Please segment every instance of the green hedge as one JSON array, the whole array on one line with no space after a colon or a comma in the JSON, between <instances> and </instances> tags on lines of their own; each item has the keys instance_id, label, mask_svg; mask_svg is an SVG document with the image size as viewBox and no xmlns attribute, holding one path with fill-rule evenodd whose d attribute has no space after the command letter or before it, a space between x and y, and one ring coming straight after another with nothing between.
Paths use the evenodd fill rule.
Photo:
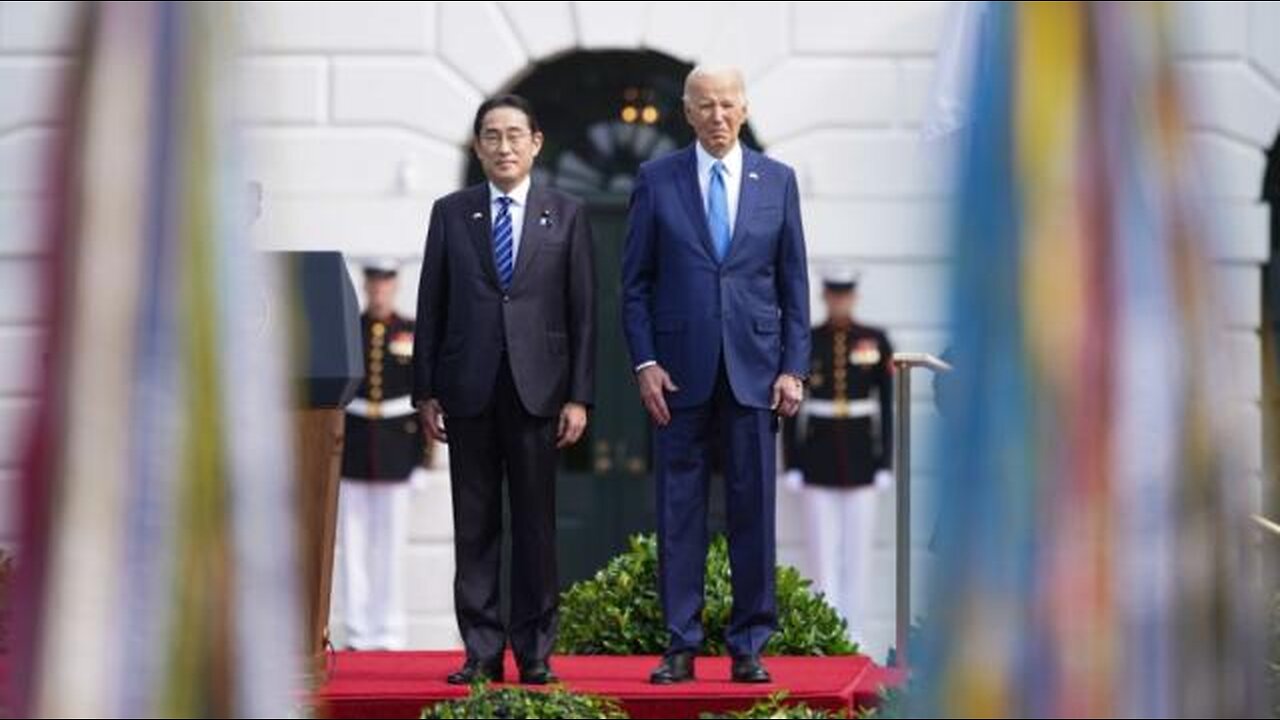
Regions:
<instances>
[{"instance_id":1,"label":"green hedge","mask_svg":"<svg viewBox=\"0 0 1280 720\"><path fill-rule=\"evenodd\" d=\"M656 540L653 535L633 536L628 551L614 558L592 578L575 584L561 596L561 623L557 649L559 653L621 655L662 654L668 643L657 594L657 565ZM779 627L766 649L766 654L818 656L856 654L858 646L849 639L847 624L821 595L810 591L811 582L801 577L794 568L779 566L776 578ZM706 631L704 654L723 654L723 636L729 620L732 603L726 540L719 535L712 541L707 563L706 592L703 620Z\"/></svg>"},{"instance_id":2,"label":"green hedge","mask_svg":"<svg viewBox=\"0 0 1280 720\"><path fill-rule=\"evenodd\" d=\"M725 714L704 713L700 716L701 720L734 720L741 719L745 720L777 718L781 719L822 720L854 717L849 711L835 712L823 709L813 708L802 702L787 702L788 692L781 691L757 703L746 711L723 713Z\"/></svg>"},{"instance_id":3,"label":"green hedge","mask_svg":"<svg viewBox=\"0 0 1280 720\"><path fill-rule=\"evenodd\" d=\"M440 720L460 718L600 718L623 719L629 717L613 699L571 692L558 687L543 691L521 688L495 689L485 684L472 685L470 695L463 699L439 702L424 709L420 717L427 720ZM854 717L848 712L835 712L810 707L804 703L788 702L788 694L783 691L774 694L744 711L723 714L705 713L700 716L703 720L772 718L821 720Z\"/></svg>"},{"instance_id":4,"label":"green hedge","mask_svg":"<svg viewBox=\"0 0 1280 720\"><path fill-rule=\"evenodd\" d=\"M542 719L565 718L628 718L613 699L569 692L559 687L541 691L519 688L495 689L482 683L472 686L470 695L463 699L439 702L424 709L420 717L424 719L485 718L529 718Z\"/></svg>"}]
</instances>

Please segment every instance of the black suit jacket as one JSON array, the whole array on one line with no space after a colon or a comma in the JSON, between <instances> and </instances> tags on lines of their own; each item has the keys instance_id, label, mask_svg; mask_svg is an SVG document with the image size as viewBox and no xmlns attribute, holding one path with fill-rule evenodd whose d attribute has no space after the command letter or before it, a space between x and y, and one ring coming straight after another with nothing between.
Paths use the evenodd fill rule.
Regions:
<instances>
[{"instance_id":1,"label":"black suit jacket","mask_svg":"<svg viewBox=\"0 0 1280 720\"><path fill-rule=\"evenodd\" d=\"M414 355L413 395L416 404L434 397L440 401L447 416L470 417L484 412L493 393L503 349L507 353L518 394L526 410L535 416L552 417L569 401L590 405L593 399L595 348L595 282L592 238L583 203L569 196L534 184L529 192L512 284L506 293L500 287L494 258L489 185L483 183L438 199L432 209L419 290Z\"/></svg>"}]
</instances>

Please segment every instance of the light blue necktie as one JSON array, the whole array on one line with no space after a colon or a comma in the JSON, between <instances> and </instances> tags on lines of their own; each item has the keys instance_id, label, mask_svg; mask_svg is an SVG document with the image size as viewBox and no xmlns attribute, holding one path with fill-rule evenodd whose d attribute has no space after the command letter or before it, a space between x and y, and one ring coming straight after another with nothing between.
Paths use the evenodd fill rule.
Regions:
<instances>
[{"instance_id":1,"label":"light blue necktie","mask_svg":"<svg viewBox=\"0 0 1280 720\"><path fill-rule=\"evenodd\" d=\"M727 195L724 178L725 166L718 160L713 163L711 176L707 194L707 214L710 233L717 260L722 262L727 254L731 238L728 211Z\"/></svg>"},{"instance_id":2,"label":"light blue necktie","mask_svg":"<svg viewBox=\"0 0 1280 720\"><path fill-rule=\"evenodd\" d=\"M499 207L493 228L495 260L497 272L501 286L504 290L510 287L514 271L513 254L513 230L509 208L513 198L502 196L497 199Z\"/></svg>"}]
</instances>

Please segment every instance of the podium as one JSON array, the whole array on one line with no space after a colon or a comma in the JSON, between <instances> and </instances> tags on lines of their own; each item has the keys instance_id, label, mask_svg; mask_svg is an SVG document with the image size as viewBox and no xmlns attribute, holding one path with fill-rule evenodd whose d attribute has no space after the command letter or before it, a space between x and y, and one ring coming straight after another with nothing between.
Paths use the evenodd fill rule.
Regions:
<instances>
[{"instance_id":1,"label":"podium","mask_svg":"<svg viewBox=\"0 0 1280 720\"><path fill-rule=\"evenodd\" d=\"M306 650L311 658L321 661L328 639L327 630L333 574L340 472L344 439L344 408L354 396L365 374L358 301L341 252L284 252L279 255L295 300L291 333L294 347L294 378L297 406L294 410L295 466L299 513L299 551L307 625L305 634Z\"/></svg>"}]
</instances>

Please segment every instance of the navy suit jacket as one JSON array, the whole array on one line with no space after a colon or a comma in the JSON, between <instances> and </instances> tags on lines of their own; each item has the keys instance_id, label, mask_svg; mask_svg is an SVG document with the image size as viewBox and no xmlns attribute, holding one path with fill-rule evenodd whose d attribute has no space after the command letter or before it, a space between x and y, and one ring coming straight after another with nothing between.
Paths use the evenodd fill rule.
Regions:
<instances>
[{"instance_id":1,"label":"navy suit jacket","mask_svg":"<svg viewBox=\"0 0 1280 720\"><path fill-rule=\"evenodd\" d=\"M517 392L527 412L538 417L555 417L567 401L592 405L595 355L595 285L593 244L585 208L579 200L535 183L529 191L521 241L510 289L501 289L494 260L490 195L485 182L440 198L432 208L419 290L413 361L413 397L415 404L437 397L447 415L459 417L479 416L490 403L505 349Z\"/></svg>"},{"instance_id":2,"label":"navy suit jacket","mask_svg":"<svg viewBox=\"0 0 1280 720\"><path fill-rule=\"evenodd\" d=\"M809 298L806 254L795 173L790 167L744 147L741 187L734 231L725 261L717 262L698 183L695 147L691 146L640 166L632 196L623 264L623 325L634 365L657 360L680 390L667 395L668 406L687 409L709 401L722 357L735 399L744 406L769 409L774 379L783 372L806 377L810 361Z\"/></svg>"}]
</instances>

